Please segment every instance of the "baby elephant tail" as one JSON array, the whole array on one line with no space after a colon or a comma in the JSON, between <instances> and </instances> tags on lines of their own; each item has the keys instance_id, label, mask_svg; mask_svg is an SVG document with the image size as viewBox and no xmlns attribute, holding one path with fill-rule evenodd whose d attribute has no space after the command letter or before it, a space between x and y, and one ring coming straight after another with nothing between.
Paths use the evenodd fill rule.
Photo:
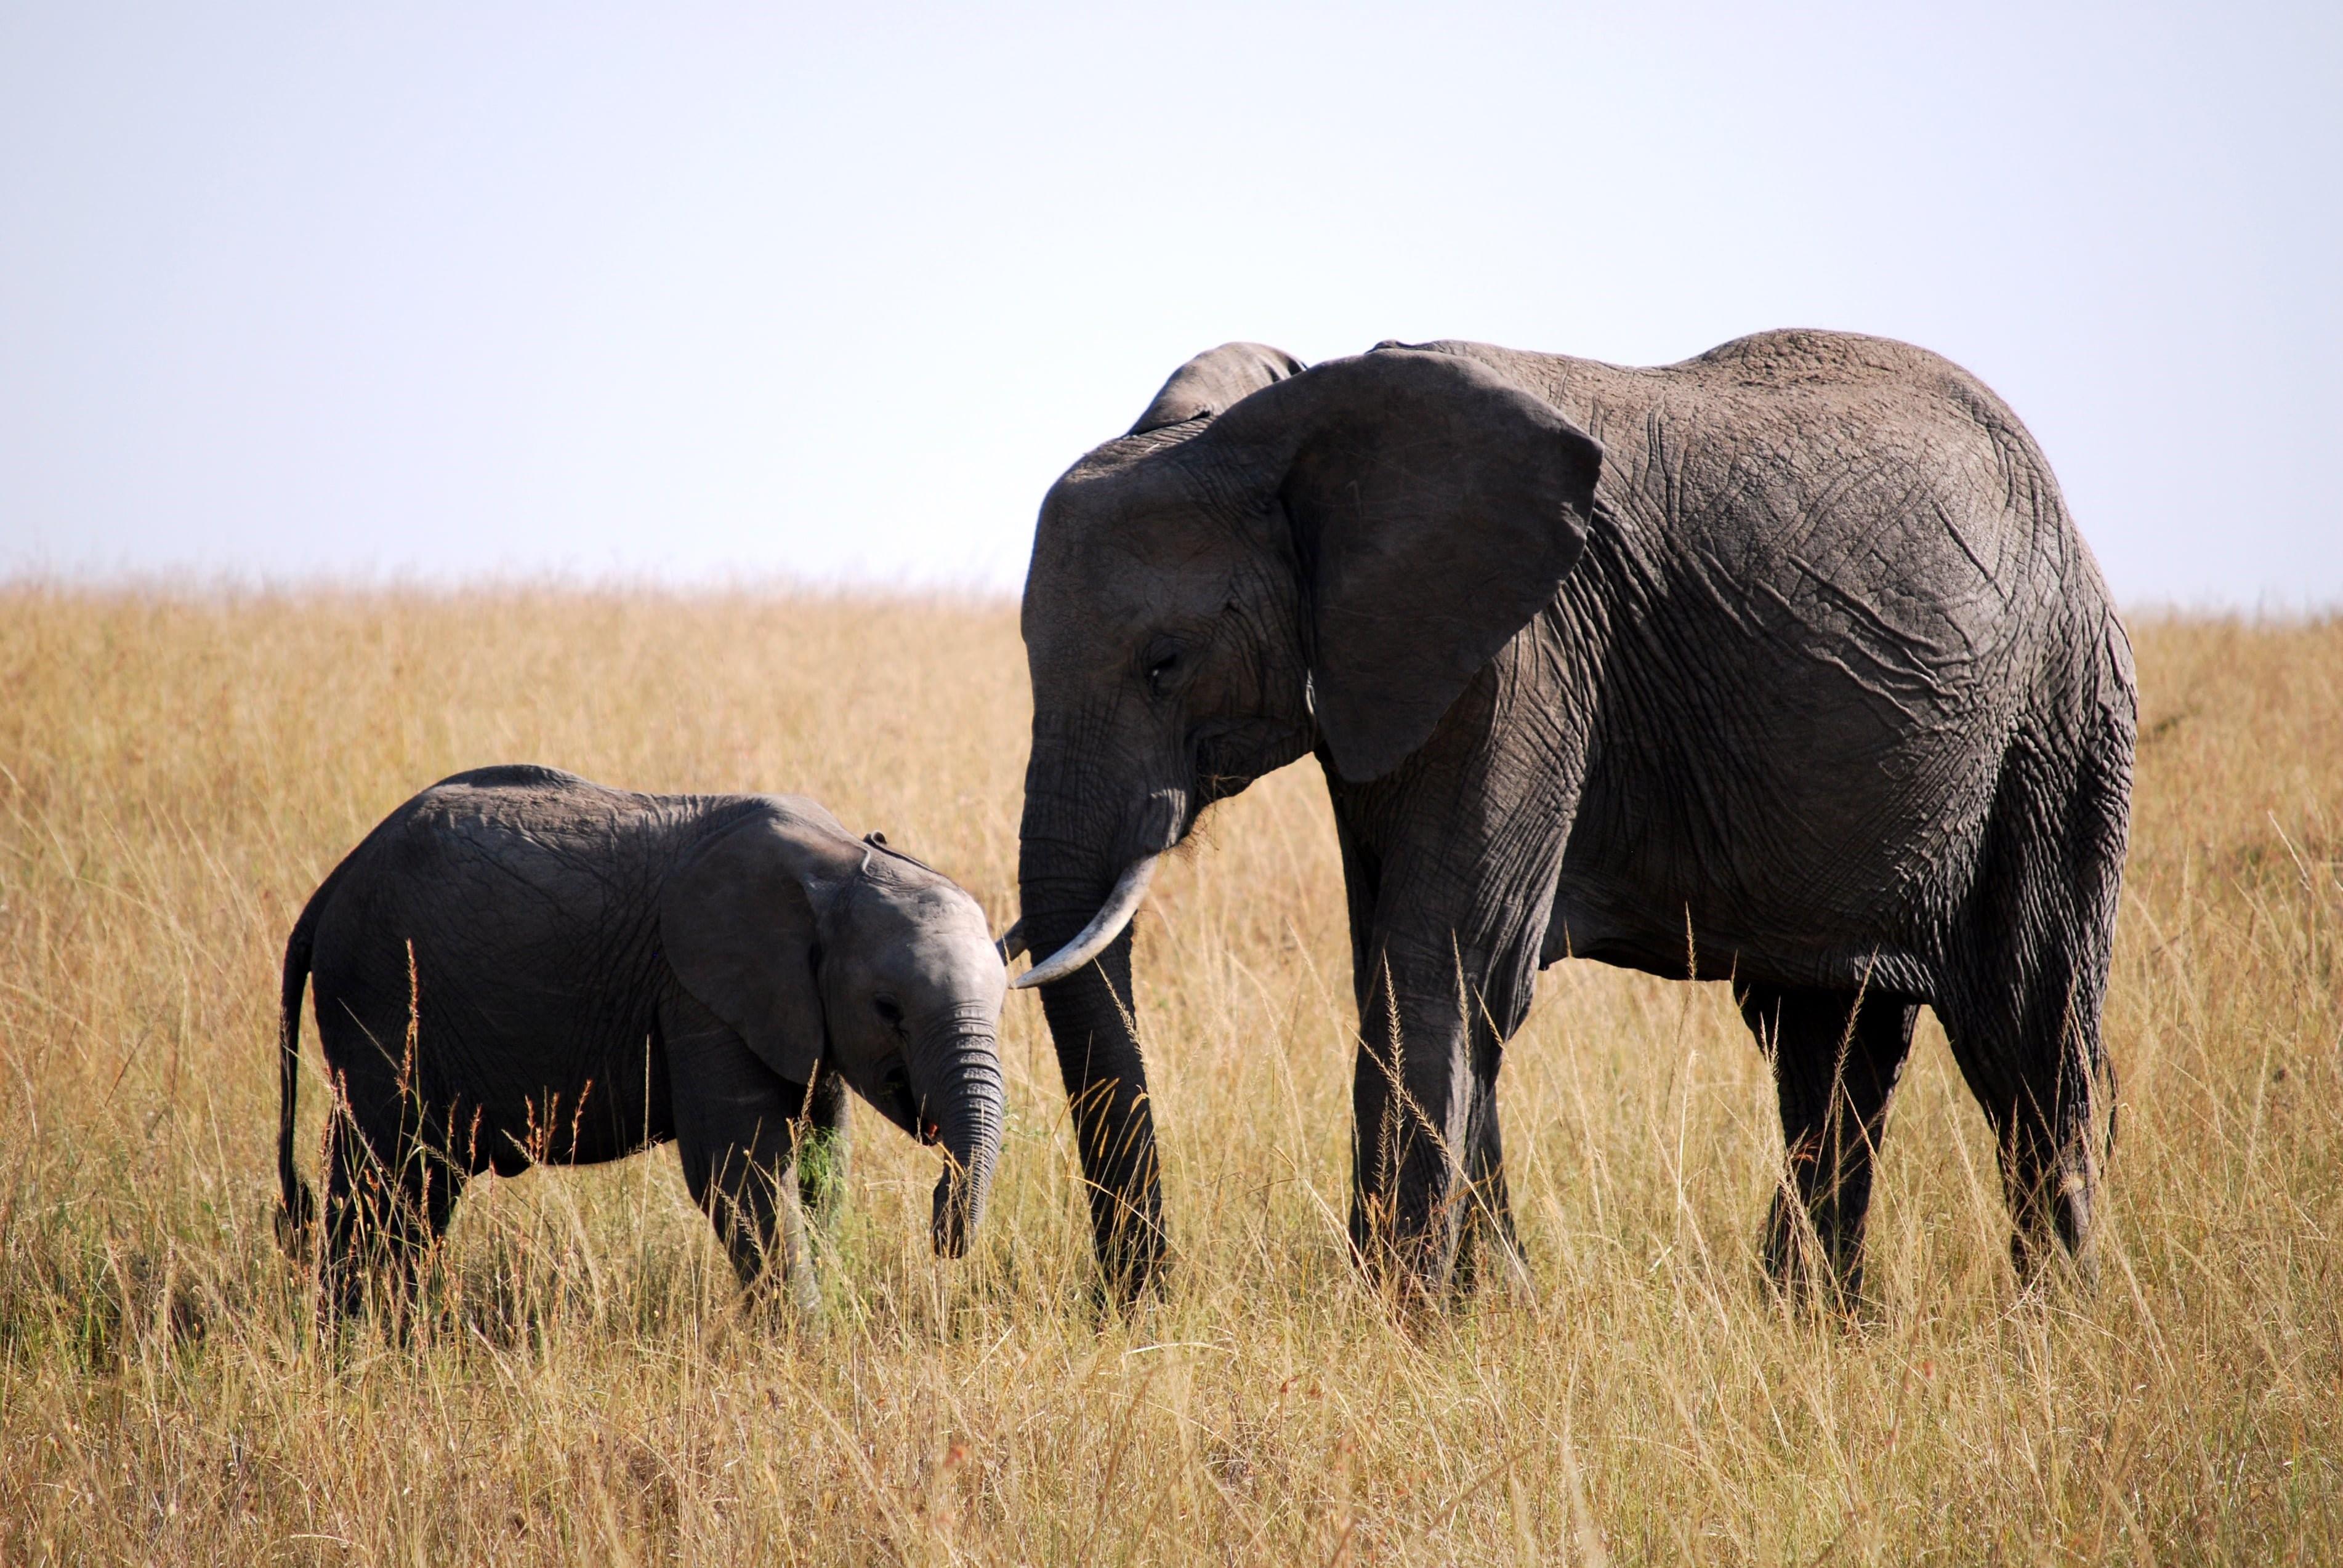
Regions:
<instances>
[{"instance_id":1,"label":"baby elephant tail","mask_svg":"<svg viewBox=\"0 0 2343 1568\"><path fill-rule=\"evenodd\" d=\"M288 938L283 964L279 1021L280 1112L277 1151L281 1205L276 1218L279 1243L297 1257L305 1249L317 1208L313 1192L297 1168L294 1148L300 1060L299 1030L304 990L310 972L314 933L320 910L335 879L329 877L306 906Z\"/></svg>"}]
</instances>

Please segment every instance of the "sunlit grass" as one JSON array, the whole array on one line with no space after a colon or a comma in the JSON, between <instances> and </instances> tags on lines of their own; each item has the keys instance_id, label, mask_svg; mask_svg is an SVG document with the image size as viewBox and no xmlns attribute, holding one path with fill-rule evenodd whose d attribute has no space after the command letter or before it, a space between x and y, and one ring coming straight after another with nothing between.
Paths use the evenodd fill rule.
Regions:
<instances>
[{"instance_id":1,"label":"sunlit grass","mask_svg":"<svg viewBox=\"0 0 2343 1568\"><path fill-rule=\"evenodd\" d=\"M818 1332L739 1306L729 1271L665 1151L612 1167L482 1181L465 1201L415 1337L316 1342L305 1286L272 1234L275 972L286 930L318 876L397 799L460 767L534 759L634 788L802 790L955 874L1007 922L1027 708L1013 611L990 603L526 592L171 598L0 591L0 1556L10 1562L1761 1562L2331 1561L2343 1528L2337 1430L2343 1370L2343 627L2153 620L2136 627L2145 708L2132 860L2107 1023L2124 1101L2103 1282L2093 1295L2015 1300L1989 1139L1931 1024L1893 1112L1872 1231L1879 1322L1860 1333L1788 1313L1758 1284L1754 1246L1780 1148L1765 1069L1719 987L1674 985L1577 963L1549 970L1503 1080L1507 1145L1533 1281L1419 1327L1395 1320L1344 1259L1351 990L1338 864L1321 784L1305 763L1219 809L1202 847L1167 869L1141 923L1141 984L1178 1264L1171 1299L1126 1322L1100 1319L1056 1063L1031 998L1013 996L1003 1030L1011 1115L990 1218L969 1261L939 1264L925 1240L933 1159L860 1109L849 1207L824 1244L827 1312ZM314 1054L303 1129L319 1126Z\"/></svg>"}]
</instances>

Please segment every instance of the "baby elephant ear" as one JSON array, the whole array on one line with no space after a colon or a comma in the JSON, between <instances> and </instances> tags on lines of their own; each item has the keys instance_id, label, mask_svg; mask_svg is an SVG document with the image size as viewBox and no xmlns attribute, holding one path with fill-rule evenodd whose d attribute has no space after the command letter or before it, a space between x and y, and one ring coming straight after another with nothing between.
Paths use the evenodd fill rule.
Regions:
<instances>
[{"instance_id":1,"label":"baby elephant ear","mask_svg":"<svg viewBox=\"0 0 2343 1568\"><path fill-rule=\"evenodd\" d=\"M816 968L817 930L808 847L770 817L754 816L718 833L690 851L668 881L660 896L659 926L668 961L683 987L737 1032L767 1066L791 1083L809 1083L826 1046Z\"/></svg>"}]
</instances>

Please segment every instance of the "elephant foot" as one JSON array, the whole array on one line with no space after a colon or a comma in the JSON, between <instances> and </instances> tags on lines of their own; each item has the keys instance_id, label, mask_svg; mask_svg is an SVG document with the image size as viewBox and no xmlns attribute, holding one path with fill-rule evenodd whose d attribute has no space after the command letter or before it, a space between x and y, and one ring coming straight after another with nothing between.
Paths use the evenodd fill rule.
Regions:
<instances>
[{"instance_id":1,"label":"elephant foot","mask_svg":"<svg viewBox=\"0 0 2343 1568\"><path fill-rule=\"evenodd\" d=\"M1160 1208L1140 1209L1094 1189L1091 1197L1094 1251L1100 1262L1100 1272L1093 1288L1094 1302L1101 1312L1130 1315L1167 1296L1171 1266L1168 1239L1160 1218Z\"/></svg>"},{"instance_id":2,"label":"elephant foot","mask_svg":"<svg viewBox=\"0 0 2343 1568\"><path fill-rule=\"evenodd\" d=\"M780 1196L779 1278L773 1282L779 1288L775 1298L784 1303L800 1324L818 1324L821 1315L821 1294L813 1260L811 1239L805 1209L785 1182Z\"/></svg>"},{"instance_id":3,"label":"elephant foot","mask_svg":"<svg viewBox=\"0 0 2343 1568\"><path fill-rule=\"evenodd\" d=\"M1840 1320L1849 1326L1873 1325L1884 1321L1882 1305L1865 1293L1860 1237L1824 1236L1802 1210L1777 1201L1768 1222L1764 1249L1765 1277L1776 1298L1802 1315Z\"/></svg>"},{"instance_id":4,"label":"elephant foot","mask_svg":"<svg viewBox=\"0 0 2343 1568\"><path fill-rule=\"evenodd\" d=\"M2020 1291L2030 1294L2066 1289L2087 1293L2097 1286L2099 1275L2097 1175L2087 1151L2067 1161L2063 1169L2045 1161L2047 1168L2011 1179L2015 1223L2011 1239L2011 1257Z\"/></svg>"},{"instance_id":5,"label":"elephant foot","mask_svg":"<svg viewBox=\"0 0 2343 1568\"><path fill-rule=\"evenodd\" d=\"M1519 1265L1519 1259L1502 1241L1483 1241L1444 1211L1414 1227L1392 1224L1372 1200L1353 1213L1352 1258L1369 1284L1401 1318L1412 1320L1441 1315L1488 1282L1504 1281Z\"/></svg>"},{"instance_id":6,"label":"elephant foot","mask_svg":"<svg viewBox=\"0 0 2343 1568\"><path fill-rule=\"evenodd\" d=\"M1459 1240L1449 1287L1451 1295L1458 1301L1490 1294L1523 1305L1534 1299L1534 1287L1526 1262L1508 1214L1495 1213L1476 1203Z\"/></svg>"}]
</instances>

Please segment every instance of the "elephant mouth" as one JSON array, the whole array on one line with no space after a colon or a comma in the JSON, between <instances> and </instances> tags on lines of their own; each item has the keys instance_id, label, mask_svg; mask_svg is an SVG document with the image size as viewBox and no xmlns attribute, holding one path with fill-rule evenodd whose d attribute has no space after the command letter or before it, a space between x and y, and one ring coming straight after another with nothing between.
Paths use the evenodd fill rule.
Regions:
<instances>
[{"instance_id":1,"label":"elephant mouth","mask_svg":"<svg viewBox=\"0 0 2343 1568\"><path fill-rule=\"evenodd\" d=\"M891 1121L911 1133L923 1145L933 1145L940 1137L940 1125L922 1115L923 1103L913 1090L906 1069L898 1066L890 1069L881 1081L878 1107Z\"/></svg>"}]
</instances>

